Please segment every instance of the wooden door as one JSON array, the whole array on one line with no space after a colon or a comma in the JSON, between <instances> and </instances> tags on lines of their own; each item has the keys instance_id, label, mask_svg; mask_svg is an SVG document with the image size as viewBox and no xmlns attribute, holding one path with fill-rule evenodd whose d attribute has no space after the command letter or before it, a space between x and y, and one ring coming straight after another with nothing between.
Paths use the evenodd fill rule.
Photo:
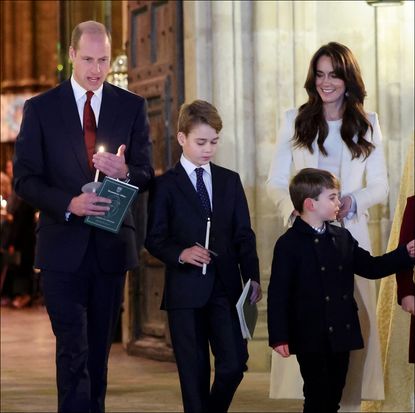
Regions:
<instances>
[{"instance_id":1,"label":"wooden door","mask_svg":"<svg viewBox=\"0 0 415 413\"><path fill-rule=\"evenodd\" d=\"M178 110L183 101L183 50L182 1L128 1L129 33L128 47L129 77L129 89L147 99L151 138L153 143L153 165L156 175L162 174L177 162L181 152L176 140L176 126ZM162 360L172 360L173 356L167 322L166 312L160 310L164 281L164 267L161 262L150 255L143 247L147 197L143 195L138 202L136 223L142 238L138 240L140 245L140 269L131 275L129 284L130 320L131 341L128 346L129 353L146 356Z\"/></svg>"}]
</instances>

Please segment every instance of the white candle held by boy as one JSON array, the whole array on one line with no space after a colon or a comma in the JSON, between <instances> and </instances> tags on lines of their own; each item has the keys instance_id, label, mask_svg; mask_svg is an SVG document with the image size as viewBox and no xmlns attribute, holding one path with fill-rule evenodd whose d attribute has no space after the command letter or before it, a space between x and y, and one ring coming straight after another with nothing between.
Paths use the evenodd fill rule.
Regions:
<instances>
[{"instance_id":1,"label":"white candle held by boy","mask_svg":"<svg viewBox=\"0 0 415 413\"><path fill-rule=\"evenodd\" d=\"M209 247L209 242L210 230L211 222L209 217L207 220L206 234L205 241L205 249L208 249ZM204 275L206 274L207 270L207 264L203 264L202 273Z\"/></svg>"}]
</instances>

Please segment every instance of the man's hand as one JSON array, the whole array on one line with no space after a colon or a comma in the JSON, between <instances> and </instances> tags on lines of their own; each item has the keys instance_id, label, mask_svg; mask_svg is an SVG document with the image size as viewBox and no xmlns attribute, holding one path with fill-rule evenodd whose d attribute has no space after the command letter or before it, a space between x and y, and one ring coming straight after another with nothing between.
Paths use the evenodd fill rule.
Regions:
<instances>
[{"instance_id":1,"label":"man's hand","mask_svg":"<svg viewBox=\"0 0 415 413\"><path fill-rule=\"evenodd\" d=\"M185 263L188 263L199 267L203 267L203 264L209 264L211 260L210 255L207 249L198 246L194 246L183 250L179 257L179 259Z\"/></svg>"},{"instance_id":2,"label":"man's hand","mask_svg":"<svg viewBox=\"0 0 415 413\"><path fill-rule=\"evenodd\" d=\"M104 215L110 208L109 206L97 205L95 203L103 203L110 204L111 200L107 198L97 196L95 193L84 193L74 198L73 197L68 207L68 211L78 216L95 215Z\"/></svg>"},{"instance_id":3,"label":"man's hand","mask_svg":"<svg viewBox=\"0 0 415 413\"><path fill-rule=\"evenodd\" d=\"M409 255L410 255L411 258L415 258L415 240L413 240L409 242L406 247Z\"/></svg>"},{"instance_id":4,"label":"man's hand","mask_svg":"<svg viewBox=\"0 0 415 413\"><path fill-rule=\"evenodd\" d=\"M346 217L349 212L352 205L352 200L351 196L346 195L340 199L340 203L341 203L339 211L337 215L337 220L340 220Z\"/></svg>"},{"instance_id":5,"label":"man's hand","mask_svg":"<svg viewBox=\"0 0 415 413\"><path fill-rule=\"evenodd\" d=\"M403 297L401 301L401 306L404 311L408 312L412 315L415 316L415 296L413 295L410 295Z\"/></svg>"},{"instance_id":6,"label":"man's hand","mask_svg":"<svg viewBox=\"0 0 415 413\"><path fill-rule=\"evenodd\" d=\"M275 347L274 346L274 351L275 351L280 355L285 358L286 358L290 356L289 348L288 344L282 344Z\"/></svg>"},{"instance_id":7,"label":"man's hand","mask_svg":"<svg viewBox=\"0 0 415 413\"><path fill-rule=\"evenodd\" d=\"M262 292L261 287L259 283L253 280L251 280L252 292L250 298L250 303L253 304L259 302L262 298Z\"/></svg>"},{"instance_id":8,"label":"man's hand","mask_svg":"<svg viewBox=\"0 0 415 413\"><path fill-rule=\"evenodd\" d=\"M125 162L125 158L124 154L127 147L123 144L118 149L117 154L113 154L108 152L98 152L94 154L92 159L94 164L94 167L107 176L117 179L125 179L127 176L128 168Z\"/></svg>"}]
</instances>

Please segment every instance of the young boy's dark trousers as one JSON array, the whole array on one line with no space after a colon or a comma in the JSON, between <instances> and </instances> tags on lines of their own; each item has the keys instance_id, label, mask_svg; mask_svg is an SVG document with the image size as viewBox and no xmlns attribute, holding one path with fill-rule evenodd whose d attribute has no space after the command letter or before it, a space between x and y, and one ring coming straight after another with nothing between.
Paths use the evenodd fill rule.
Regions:
<instances>
[{"instance_id":1,"label":"young boy's dark trousers","mask_svg":"<svg viewBox=\"0 0 415 413\"><path fill-rule=\"evenodd\" d=\"M303 413L334 413L338 412L340 402L348 368L350 352L333 352L329 350L317 353L313 352L296 354L304 384L303 391L305 399Z\"/></svg>"},{"instance_id":2,"label":"young boy's dark trousers","mask_svg":"<svg viewBox=\"0 0 415 413\"><path fill-rule=\"evenodd\" d=\"M227 412L235 392L243 377L248 358L247 345L241 334L238 316L235 308L229 301L221 286L221 283L216 280L212 294L207 304L201 308L168 310L168 314L171 336L179 374L184 408L184 412L193 413L222 413ZM215 371L213 383L210 387L210 378L211 372L209 354L209 343L215 359Z\"/></svg>"}]
</instances>

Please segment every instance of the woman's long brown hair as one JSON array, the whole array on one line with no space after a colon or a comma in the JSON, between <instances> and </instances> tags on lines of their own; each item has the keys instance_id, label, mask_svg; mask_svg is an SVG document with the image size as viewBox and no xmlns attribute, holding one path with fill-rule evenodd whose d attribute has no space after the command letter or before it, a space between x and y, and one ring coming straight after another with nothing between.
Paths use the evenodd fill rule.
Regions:
<instances>
[{"instance_id":1,"label":"woman's long brown hair","mask_svg":"<svg viewBox=\"0 0 415 413\"><path fill-rule=\"evenodd\" d=\"M304 87L309 97L308 101L299 107L299 111L295 121L295 132L293 137L294 147L306 147L313 154L312 144L317 137L318 146L322 154L327 156L328 154L324 147L324 142L328 134L328 125L324 116L323 103L315 85L317 61L322 56L327 56L331 58L333 69L336 75L345 82L346 93L344 97L341 132L341 137L351 151L352 159L357 158L363 155L366 159L375 147L372 143L364 138L368 130L373 134L373 129L364 111L363 104L366 92L360 69L358 64L350 49L343 45L335 42L331 42L322 46L312 57ZM352 141L354 136L358 136L357 142Z\"/></svg>"}]
</instances>

